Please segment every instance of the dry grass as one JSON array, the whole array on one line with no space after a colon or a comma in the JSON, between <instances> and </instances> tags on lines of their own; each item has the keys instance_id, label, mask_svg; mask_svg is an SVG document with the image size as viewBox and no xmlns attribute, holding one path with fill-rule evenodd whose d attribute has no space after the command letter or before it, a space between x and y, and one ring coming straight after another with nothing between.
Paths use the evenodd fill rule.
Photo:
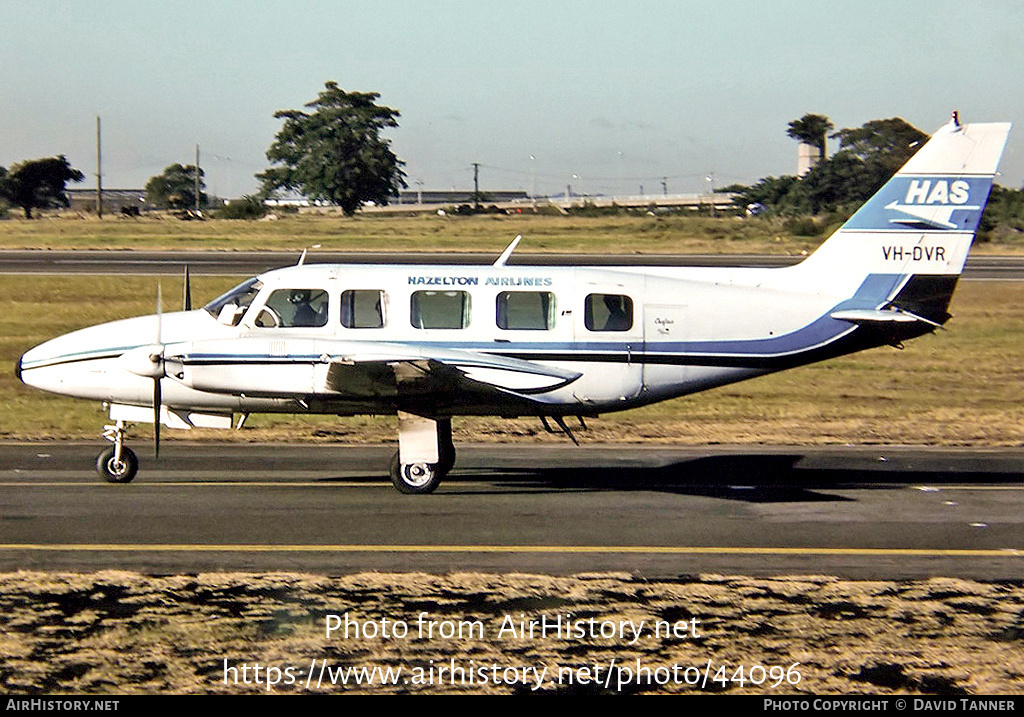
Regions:
<instances>
[{"instance_id":1,"label":"dry grass","mask_svg":"<svg viewBox=\"0 0 1024 717\"><path fill-rule=\"evenodd\" d=\"M171 218L95 220L52 217L34 221L18 220L0 221L0 246L10 248L178 248L207 249L301 249L318 243L326 250L500 251L516 234L524 234L523 251L624 251L624 243L638 253L679 252L801 252L817 242L789 238L777 223L759 220L630 216L599 218L530 215L461 217L429 215L416 216L364 215L353 217L287 216L275 221L229 221L185 222Z\"/></svg>"},{"instance_id":2,"label":"dry grass","mask_svg":"<svg viewBox=\"0 0 1024 717\"><path fill-rule=\"evenodd\" d=\"M323 660L331 668L402 668L404 678L415 680L413 670L440 666L548 668L541 694L660 693L718 692L761 695L892 694L972 695L1020 694L1024 687L1024 587L939 578L921 581L851 581L819 576L756 579L713 575L654 581L614 573L568 577L462 574L357 574L339 578L292 574L210 574L158 577L111 571L88 575L20 572L0 576L0 694L81 694L531 693L531 684L400 684L341 687L315 683ZM710 659L714 675L731 678L755 665L782 667L793 681L775 687L709 680L706 688L677 684L614 684L629 673L615 673L609 688L557 681L558 668L607 667L613 657L620 668L677 669L680 683L701 673ZM645 622L638 640L586 636L530 638L500 632L503 621L571 616L573 620ZM326 615L346 615L361 623L404 622L411 631L406 639L325 636ZM421 612L427 622L456 621L479 622L481 631L449 639L420 639L416 625ZM280 669L283 683L272 686L253 683L255 664ZM679 637L656 636L651 628L658 621L689 626ZM250 684L234 684L243 664L249 666ZM284 683L285 668L295 668L294 684ZM314 659L317 666L309 688L304 682Z\"/></svg>"},{"instance_id":3,"label":"dry grass","mask_svg":"<svg viewBox=\"0 0 1024 717\"><path fill-rule=\"evenodd\" d=\"M332 251L446 251L499 253L517 233L524 236L520 252L556 252L666 254L770 254L801 255L814 249L837 225L824 226L817 236L798 236L789 231L782 219L675 215L553 216L529 214L458 216L364 214L349 218L335 216L287 215L275 221L221 220L199 222L149 216L138 219L111 218L100 220L83 215L48 215L34 221L12 218L0 222L0 248L26 248L282 250L299 250L317 244ZM976 252L1011 254L1024 252L1024 242L1016 235L1007 235L1006 241L978 245Z\"/></svg>"}]
</instances>

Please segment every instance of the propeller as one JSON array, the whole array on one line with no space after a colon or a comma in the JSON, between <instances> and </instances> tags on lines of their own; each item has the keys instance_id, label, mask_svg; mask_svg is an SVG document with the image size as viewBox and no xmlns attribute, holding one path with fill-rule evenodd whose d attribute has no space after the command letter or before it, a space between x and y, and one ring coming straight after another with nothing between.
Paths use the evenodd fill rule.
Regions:
<instances>
[{"instance_id":1,"label":"propeller","mask_svg":"<svg viewBox=\"0 0 1024 717\"><path fill-rule=\"evenodd\" d=\"M125 352L118 360L122 368L136 375L153 379L154 440L155 457L159 458L162 397L162 378L166 375L165 354L165 346L162 340L162 289L158 282L156 306L156 334L154 343L147 346L141 346Z\"/></svg>"},{"instance_id":2,"label":"propeller","mask_svg":"<svg viewBox=\"0 0 1024 717\"><path fill-rule=\"evenodd\" d=\"M161 419L162 395L161 380L165 373L164 364L164 346L162 342L162 292L160 283L158 281L157 292L157 319L155 349L157 350L150 354L150 359L156 366L153 376L154 384L153 397L154 419L154 458L159 459ZM186 267L186 288L188 283Z\"/></svg>"}]
</instances>

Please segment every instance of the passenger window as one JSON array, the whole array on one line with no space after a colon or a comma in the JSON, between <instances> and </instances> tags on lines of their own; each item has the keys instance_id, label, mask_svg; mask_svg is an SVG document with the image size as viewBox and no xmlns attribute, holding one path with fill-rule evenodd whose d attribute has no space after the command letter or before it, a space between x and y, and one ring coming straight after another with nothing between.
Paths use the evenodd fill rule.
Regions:
<instances>
[{"instance_id":1,"label":"passenger window","mask_svg":"<svg viewBox=\"0 0 1024 717\"><path fill-rule=\"evenodd\" d=\"M499 293L496 300L496 321L498 328L506 330L547 330L553 327L554 321L554 295L548 292L515 292L507 291Z\"/></svg>"},{"instance_id":2,"label":"passenger window","mask_svg":"<svg viewBox=\"0 0 1024 717\"><path fill-rule=\"evenodd\" d=\"M341 293L341 324L347 328L380 328L384 326L384 292L379 290L348 290Z\"/></svg>"},{"instance_id":3,"label":"passenger window","mask_svg":"<svg viewBox=\"0 0 1024 717\"><path fill-rule=\"evenodd\" d=\"M585 324L587 329L593 331L627 331L633 327L633 303L631 298L623 295L607 294L589 294L585 302Z\"/></svg>"},{"instance_id":4,"label":"passenger window","mask_svg":"<svg viewBox=\"0 0 1024 717\"><path fill-rule=\"evenodd\" d=\"M469 324L470 310L470 297L467 292L459 291L417 291L411 295L411 322L414 327L422 329L459 329L466 328Z\"/></svg>"},{"instance_id":5,"label":"passenger window","mask_svg":"<svg viewBox=\"0 0 1024 717\"><path fill-rule=\"evenodd\" d=\"M264 328L322 327L326 325L328 316L328 292L317 289L282 289L273 292L256 318L255 325Z\"/></svg>"}]
</instances>

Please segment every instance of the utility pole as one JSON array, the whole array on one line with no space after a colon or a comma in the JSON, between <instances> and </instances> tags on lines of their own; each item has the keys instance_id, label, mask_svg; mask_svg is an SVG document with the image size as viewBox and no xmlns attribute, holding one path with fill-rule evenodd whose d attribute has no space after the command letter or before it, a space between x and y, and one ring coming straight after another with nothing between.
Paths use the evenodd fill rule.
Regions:
<instances>
[{"instance_id":1,"label":"utility pole","mask_svg":"<svg viewBox=\"0 0 1024 717\"><path fill-rule=\"evenodd\" d=\"M473 163L474 173L474 209L479 211L480 205L479 178L479 171L480 163Z\"/></svg>"},{"instance_id":2,"label":"utility pole","mask_svg":"<svg viewBox=\"0 0 1024 717\"><path fill-rule=\"evenodd\" d=\"M103 215L102 194L101 146L101 121L99 116L96 116L96 209L97 217L101 219Z\"/></svg>"}]
</instances>

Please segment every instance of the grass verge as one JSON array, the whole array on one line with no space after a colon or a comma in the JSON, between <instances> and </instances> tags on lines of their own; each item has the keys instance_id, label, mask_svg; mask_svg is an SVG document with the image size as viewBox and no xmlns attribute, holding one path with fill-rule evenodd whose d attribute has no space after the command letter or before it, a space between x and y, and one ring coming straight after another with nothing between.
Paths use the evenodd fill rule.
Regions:
<instances>
[{"instance_id":1,"label":"grass verge","mask_svg":"<svg viewBox=\"0 0 1024 717\"><path fill-rule=\"evenodd\" d=\"M838 226L840 222L814 224L814 232L794 231L794 223L780 218L724 216L627 214L604 216L524 214L463 216L362 214L349 218L339 216L285 215L274 221L233 220L187 221L152 214L141 218L109 218L101 220L83 215L49 214L33 221L11 218L0 222L0 248L75 249L135 249L298 250L318 244L331 251L438 251L493 252L496 256L518 233L524 237L520 252L551 252L668 254L781 254L799 256L812 250ZM1015 234L1003 236L1004 242L979 244L977 251L1004 254L1024 253L1024 243Z\"/></svg>"}]
</instances>

